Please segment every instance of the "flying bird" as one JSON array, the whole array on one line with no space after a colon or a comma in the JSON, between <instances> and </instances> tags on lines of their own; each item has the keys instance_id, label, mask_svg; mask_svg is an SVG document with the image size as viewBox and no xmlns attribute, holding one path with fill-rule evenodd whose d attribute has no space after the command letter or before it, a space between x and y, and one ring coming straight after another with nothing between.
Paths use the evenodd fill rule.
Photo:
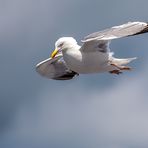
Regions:
<instances>
[{"instance_id":1,"label":"flying bird","mask_svg":"<svg viewBox=\"0 0 148 148\"><path fill-rule=\"evenodd\" d=\"M131 70L131 67L127 66L127 64L136 59L136 57L132 58L116 58L114 57L114 53L110 51L109 45L111 41L111 40L129 36L132 36L145 33L148 32L148 23L142 22L128 22L128 23L110 28L105 30L93 33L85 37L81 42L82 42L82 46L78 45L76 40L72 37L62 37L57 40L55 44L55 49L52 53L49 59L43 61L36 65L36 71L41 75L50 79L61 80L67 80L71 79L75 76L81 74L97 73L104 72L108 72L112 74L117 74L117 75L127 70Z\"/></svg>"}]
</instances>

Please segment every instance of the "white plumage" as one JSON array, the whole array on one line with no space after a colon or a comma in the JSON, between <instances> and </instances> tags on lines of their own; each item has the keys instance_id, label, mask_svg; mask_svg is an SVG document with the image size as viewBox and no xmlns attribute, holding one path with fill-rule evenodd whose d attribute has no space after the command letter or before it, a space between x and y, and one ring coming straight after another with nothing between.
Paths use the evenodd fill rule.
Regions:
<instances>
[{"instance_id":1,"label":"white plumage","mask_svg":"<svg viewBox=\"0 0 148 148\"><path fill-rule=\"evenodd\" d=\"M76 40L74 38L70 37L63 37L57 40L55 44L55 46L56 50L52 53L52 59L53 59L59 54L57 53L62 53L63 58L66 71L64 69L65 73L67 70L73 72L74 75L77 74L100 73L98 72L109 72L113 74L119 74L124 70L130 70L129 66L124 66L136 58L129 58L123 59L115 58L110 50L109 45L111 40L123 37L136 35L148 32L148 24L143 22L129 22L129 23L118 26L113 27L102 31L93 33L85 37L82 41L83 45L81 46L78 45ZM37 65L37 69L39 69L39 65ZM37 70L40 74L42 70L41 71ZM55 63L59 61L54 62Z\"/></svg>"}]
</instances>

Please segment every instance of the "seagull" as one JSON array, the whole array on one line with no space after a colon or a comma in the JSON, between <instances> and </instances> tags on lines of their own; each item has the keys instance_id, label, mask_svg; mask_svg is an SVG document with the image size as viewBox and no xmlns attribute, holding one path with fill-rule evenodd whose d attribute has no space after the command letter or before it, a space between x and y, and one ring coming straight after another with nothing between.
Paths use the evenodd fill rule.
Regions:
<instances>
[{"instance_id":1,"label":"seagull","mask_svg":"<svg viewBox=\"0 0 148 148\"><path fill-rule=\"evenodd\" d=\"M81 39L82 45L82 46L78 45L77 41L72 37L62 37L57 40L55 44L55 49L52 53L49 59L43 61L36 65L36 71L41 75L51 79L60 80L67 80L71 79L77 75L81 74L100 73L104 72L108 72L111 74L115 74L119 75L120 74L124 71L128 71L132 68L126 65L137 58L136 57L132 58L116 58L114 57L114 53L110 51L109 45L111 41L111 40L120 38L142 34L148 32L148 23L142 22L128 22L128 23L110 28L102 31L92 33L87 36L82 40Z\"/></svg>"}]
</instances>

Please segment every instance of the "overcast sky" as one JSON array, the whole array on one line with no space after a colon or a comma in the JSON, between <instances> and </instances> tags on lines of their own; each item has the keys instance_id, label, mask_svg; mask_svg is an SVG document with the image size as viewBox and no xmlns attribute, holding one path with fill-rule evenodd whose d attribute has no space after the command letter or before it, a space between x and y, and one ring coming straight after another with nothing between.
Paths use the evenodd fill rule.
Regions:
<instances>
[{"instance_id":1,"label":"overcast sky","mask_svg":"<svg viewBox=\"0 0 148 148\"><path fill-rule=\"evenodd\" d=\"M114 76L109 74L101 74L83 75L70 81L55 81L46 79L39 76L35 70L35 65L39 62L48 58L51 52L54 48L54 43L59 37L66 36L74 36L81 45L80 41L86 35L93 32L130 21L148 21L148 17L147 0L126 0L122 1L116 0L94 0L90 1L76 0L20 0L0 0L0 44L0 105L0 147L11 148L38 148L42 147L47 148L113 148L144 148L148 147L148 94L147 90L148 86L148 81L147 77L148 73L148 62L147 58L148 52L148 34L116 40L112 42L111 47L115 53L116 57L137 57L139 58L130 65L135 69L130 72L126 72L122 75L118 76Z\"/></svg>"}]
</instances>

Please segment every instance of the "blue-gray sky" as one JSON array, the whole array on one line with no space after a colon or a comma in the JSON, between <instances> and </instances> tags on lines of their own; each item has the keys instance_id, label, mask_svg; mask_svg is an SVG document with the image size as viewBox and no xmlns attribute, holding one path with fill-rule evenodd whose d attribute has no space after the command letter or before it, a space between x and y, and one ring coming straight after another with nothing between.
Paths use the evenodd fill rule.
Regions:
<instances>
[{"instance_id":1,"label":"blue-gray sky","mask_svg":"<svg viewBox=\"0 0 148 148\"><path fill-rule=\"evenodd\" d=\"M117 57L137 57L139 58L130 65L135 69L131 72L127 72L119 76L115 76L107 74L101 74L83 75L72 80L63 82L59 81L48 80L41 77L35 72L35 65L39 62L49 57L51 52L54 47L54 43L60 36L74 36L79 42L84 36L96 31L131 21L148 21L147 0L123 0L125 1L113 0L109 1L105 0L94 0L90 1L76 0L64 0L60 1L56 0L0 0L0 66L1 70L0 85L0 147L11 148L21 148L25 147L32 148L44 147L59 148L64 148L68 147L75 148L98 148L96 147L105 148L140 148L148 147L148 102L147 98L148 94L147 90L148 84L147 76L148 72L147 64L148 44L147 40L148 34L116 40L112 42L111 47Z\"/></svg>"}]
</instances>

